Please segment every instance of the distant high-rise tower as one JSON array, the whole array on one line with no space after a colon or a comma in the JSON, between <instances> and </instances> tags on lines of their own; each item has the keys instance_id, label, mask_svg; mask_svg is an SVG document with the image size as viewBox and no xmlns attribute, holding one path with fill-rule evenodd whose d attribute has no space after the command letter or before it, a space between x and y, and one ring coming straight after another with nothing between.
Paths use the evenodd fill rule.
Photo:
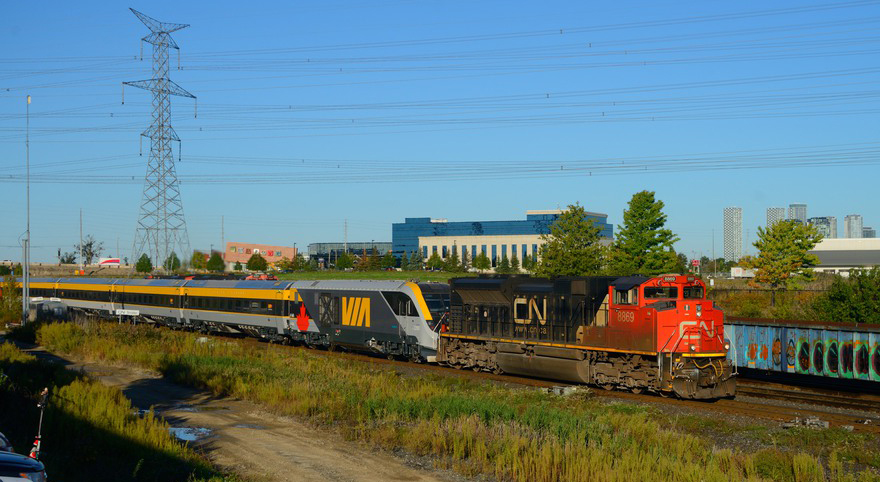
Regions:
<instances>
[{"instance_id":1,"label":"distant high-rise tower","mask_svg":"<svg viewBox=\"0 0 880 482\"><path fill-rule=\"evenodd\" d=\"M725 261L736 262L742 257L743 244L742 208L736 207L726 207L723 211L723 232L724 254Z\"/></svg>"},{"instance_id":2,"label":"distant high-rise tower","mask_svg":"<svg viewBox=\"0 0 880 482\"><path fill-rule=\"evenodd\" d=\"M799 221L803 224L807 224L807 205L799 203L793 203L789 205L788 218L790 220L795 220Z\"/></svg>"},{"instance_id":3,"label":"distant high-rise tower","mask_svg":"<svg viewBox=\"0 0 880 482\"><path fill-rule=\"evenodd\" d=\"M863 227L862 230L863 236L861 237L866 238L876 238L876 230L871 227Z\"/></svg>"},{"instance_id":4,"label":"distant high-rise tower","mask_svg":"<svg viewBox=\"0 0 880 482\"><path fill-rule=\"evenodd\" d=\"M808 219L808 223L816 227L818 232L826 239L830 239L837 238L837 223L835 217L831 216L832 217L814 217Z\"/></svg>"},{"instance_id":5,"label":"distant high-rise tower","mask_svg":"<svg viewBox=\"0 0 880 482\"><path fill-rule=\"evenodd\" d=\"M768 229L778 222L786 219L786 209L783 207L771 207L766 210L766 228Z\"/></svg>"},{"instance_id":6,"label":"distant high-rise tower","mask_svg":"<svg viewBox=\"0 0 880 482\"><path fill-rule=\"evenodd\" d=\"M861 215L854 214L845 216L844 223L845 238L862 238L863 220Z\"/></svg>"}]
</instances>

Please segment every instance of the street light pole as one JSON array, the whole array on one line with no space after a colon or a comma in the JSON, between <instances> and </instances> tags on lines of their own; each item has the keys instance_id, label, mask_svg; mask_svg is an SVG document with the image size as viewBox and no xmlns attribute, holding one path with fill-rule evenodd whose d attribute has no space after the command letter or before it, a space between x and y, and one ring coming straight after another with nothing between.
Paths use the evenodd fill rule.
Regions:
<instances>
[{"instance_id":1,"label":"street light pole","mask_svg":"<svg viewBox=\"0 0 880 482\"><path fill-rule=\"evenodd\" d=\"M23 311L22 326L26 323L28 317L29 305L29 275L30 253L30 205L29 166L29 106L31 102L31 96L28 94L26 109L26 236L24 242L24 254L23 252L24 264L22 274L23 275L22 286L22 299Z\"/></svg>"}]
</instances>

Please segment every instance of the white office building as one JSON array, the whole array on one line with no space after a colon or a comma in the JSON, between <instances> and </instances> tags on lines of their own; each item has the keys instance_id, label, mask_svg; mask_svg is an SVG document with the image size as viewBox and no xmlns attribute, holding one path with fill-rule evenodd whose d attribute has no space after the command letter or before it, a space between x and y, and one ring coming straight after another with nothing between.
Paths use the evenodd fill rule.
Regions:
<instances>
[{"instance_id":1,"label":"white office building","mask_svg":"<svg viewBox=\"0 0 880 482\"><path fill-rule=\"evenodd\" d=\"M786 209L783 207L772 207L766 209L766 229L770 228L775 224L786 219Z\"/></svg>"},{"instance_id":2,"label":"white office building","mask_svg":"<svg viewBox=\"0 0 880 482\"><path fill-rule=\"evenodd\" d=\"M854 214L845 216L844 223L844 237L853 239L862 238L863 236L863 220L861 215Z\"/></svg>"},{"instance_id":3,"label":"white office building","mask_svg":"<svg viewBox=\"0 0 880 482\"><path fill-rule=\"evenodd\" d=\"M724 255L725 260L733 262L737 261L742 257L743 249L742 207L726 207L723 211L723 233Z\"/></svg>"},{"instance_id":4,"label":"white office building","mask_svg":"<svg viewBox=\"0 0 880 482\"><path fill-rule=\"evenodd\" d=\"M807 205L802 203L793 203L789 205L788 218L790 220L796 220L803 224L807 224Z\"/></svg>"}]
</instances>

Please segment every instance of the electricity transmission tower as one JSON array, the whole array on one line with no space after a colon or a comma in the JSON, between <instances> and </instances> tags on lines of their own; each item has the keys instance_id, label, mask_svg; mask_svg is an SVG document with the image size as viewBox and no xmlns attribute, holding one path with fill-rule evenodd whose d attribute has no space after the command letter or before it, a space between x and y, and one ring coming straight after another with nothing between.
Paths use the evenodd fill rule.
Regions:
<instances>
[{"instance_id":1,"label":"electricity transmission tower","mask_svg":"<svg viewBox=\"0 0 880 482\"><path fill-rule=\"evenodd\" d=\"M136 231L132 255L133 262L137 261L142 254L147 253L155 267L162 266L174 252L183 261L191 252L172 149L172 141L181 142L170 122L171 107L170 95L193 98L197 98L169 79L169 48L180 50L170 33L184 28L190 25L160 22L135 10L130 9L152 32L141 40L153 45L152 65L153 79L128 82L122 84L153 91L152 108L152 124L141 135L151 140L148 164L144 182L142 201Z\"/></svg>"}]
</instances>

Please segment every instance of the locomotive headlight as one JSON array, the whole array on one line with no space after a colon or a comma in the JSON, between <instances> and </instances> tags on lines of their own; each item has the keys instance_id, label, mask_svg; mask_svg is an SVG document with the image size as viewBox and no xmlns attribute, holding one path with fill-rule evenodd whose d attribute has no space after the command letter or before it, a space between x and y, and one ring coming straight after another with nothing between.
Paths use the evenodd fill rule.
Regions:
<instances>
[{"instance_id":1,"label":"locomotive headlight","mask_svg":"<svg viewBox=\"0 0 880 482\"><path fill-rule=\"evenodd\" d=\"M696 350L696 346L692 344L689 347L690 351L693 352Z\"/></svg>"},{"instance_id":2,"label":"locomotive headlight","mask_svg":"<svg viewBox=\"0 0 880 482\"><path fill-rule=\"evenodd\" d=\"M724 344L724 349L727 350L729 350L730 346L729 342Z\"/></svg>"}]
</instances>

